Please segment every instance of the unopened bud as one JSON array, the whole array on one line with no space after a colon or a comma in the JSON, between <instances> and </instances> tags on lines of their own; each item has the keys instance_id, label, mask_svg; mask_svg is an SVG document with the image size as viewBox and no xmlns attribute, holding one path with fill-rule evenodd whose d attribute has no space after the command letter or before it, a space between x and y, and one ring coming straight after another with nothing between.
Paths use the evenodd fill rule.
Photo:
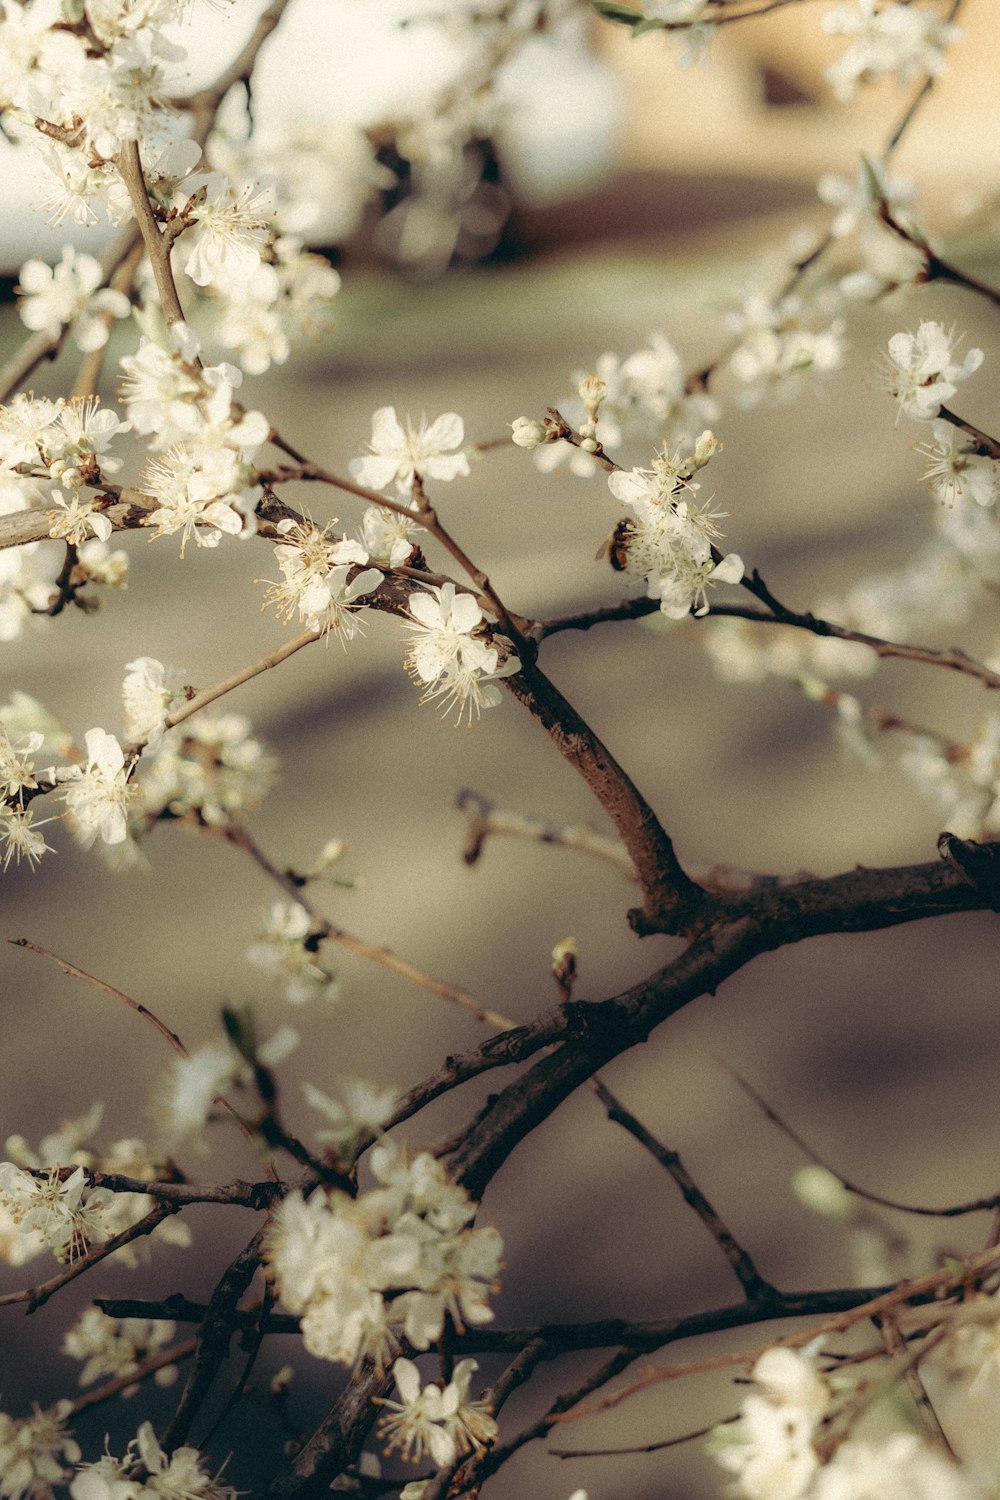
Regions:
<instances>
[{"instance_id":1,"label":"unopened bud","mask_svg":"<svg viewBox=\"0 0 1000 1500\"><path fill-rule=\"evenodd\" d=\"M271 1379L270 1386L272 1394L277 1395L283 1394L292 1384L295 1374L294 1368L290 1365L285 1365L279 1369Z\"/></svg>"},{"instance_id":2,"label":"unopened bud","mask_svg":"<svg viewBox=\"0 0 1000 1500\"><path fill-rule=\"evenodd\" d=\"M525 449L532 449L543 444L549 440L549 434L544 424L538 420L523 416L515 419L512 425L512 440L514 444Z\"/></svg>"},{"instance_id":3,"label":"unopened bud","mask_svg":"<svg viewBox=\"0 0 1000 1500\"><path fill-rule=\"evenodd\" d=\"M693 465L698 469L704 467L721 447L721 443L710 430L706 430L701 433L696 442L693 458Z\"/></svg>"},{"instance_id":4,"label":"unopened bud","mask_svg":"<svg viewBox=\"0 0 1000 1500\"><path fill-rule=\"evenodd\" d=\"M580 383L578 390L579 395L585 407L588 418L592 421L596 419L600 406L607 396L608 392L607 382L596 375L591 374L585 377Z\"/></svg>"},{"instance_id":5,"label":"unopened bud","mask_svg":"<svg viewBox=\"0 0 1000 1500\"><path fill-rule=\"evenodd\" d=\"M599 446L595 438L591 437L584 437L579 444L580 449L585 452L593 454L597 452Z\"/></svg>"},{"instance_id":6,"label":"unopened bud","mask_svg":"<svg viewBox=\"0 0 1000 1500\"><path fill-rule=\"evenodd\" d=\"M799 1168L794 1174L792 1180L793 1191L802 1203L812 1211L828 1219L841 1222L848 1221L852 1217L853 1206L850 1194L841 1181L828 1169L817 1164Z\"/></svg>"},{"instance_id":7,"label":"unopened bud","mask_svg":"<svg viewBox=\"0 0 1000 1500\"><path fill-rule=\"evenodd\" d=\"M552 952L552 972L558 986L564 997L568 999L577 975L577 948L575 938L569 937L556 944Z\"/></svg>"}]
</instances>

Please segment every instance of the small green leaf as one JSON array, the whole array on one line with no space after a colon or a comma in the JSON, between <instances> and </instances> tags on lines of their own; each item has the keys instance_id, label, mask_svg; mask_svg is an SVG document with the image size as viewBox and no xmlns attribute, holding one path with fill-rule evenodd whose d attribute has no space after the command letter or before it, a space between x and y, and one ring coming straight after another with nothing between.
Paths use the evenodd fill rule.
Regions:
<instances>
[{"instance_id":1,"label":"small green leaf","mask_svg":"<svg viewBox=\"0 0 1000 1500\"><path fill-rule=\"evenodd\" d=\"M640 13L628 6L620 3L616 0L591 0L592 7L597 13L606 19L621 25L635 26L641 23L644 19Z\"/></svg>"},{"instance_id":2,"label":"small green leaf","mask_svg":"<svg viewBox=\"0 0 1000 1500\"><path fill-rule=\"evenodd\" d=\"M633 39L654 31L662 31L663 27L663 23L659 20L655 18L643 18L635 26L633 30Z\"/></svg>"}]
</instances>

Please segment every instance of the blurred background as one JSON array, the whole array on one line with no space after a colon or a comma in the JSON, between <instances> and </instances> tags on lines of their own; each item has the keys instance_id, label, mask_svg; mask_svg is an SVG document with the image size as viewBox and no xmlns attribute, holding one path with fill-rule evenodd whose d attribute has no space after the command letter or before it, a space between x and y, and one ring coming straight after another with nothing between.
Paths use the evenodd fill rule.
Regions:
<instances>
[{"instance_id":1,"label":"blurred background","mask_svg":"<svg viewBox=\"0 0 1000 1500\"><path fill-rule=\"evenodd\" d=\"M771 250L803 225L820 234L830 216L814 192L820 173L853 174L860 149L877 150L906 98L890 82L845 109L831 100L822 72L838 48L805 4L724 31L705 66L677 67L678 44L596 22L527 49L511 69L509 103L449 200L415 220L405 167L387 146L366 158L364 194L333 183L309 239L332 250L344 278L334 333L243 389L290 441L339 473L366 447L372 410L462 414L469 441L500 439L513 419L562 402L605 350L627 355L663 333L693 371L722 347L726 316ZM803 1157L744 1096L729 1070L740 1072L831 1162L875 1191L916 1202L951 1202L996 1190L996 919L987 915L804 944L760 959L606 1071L609 1085L684 1162L771 1280L786 1289L846 1285L860 1272L852 1234L806 1212L789 1184ZM503 808L611 832L587 791L512 699L467 733L438 720L402 672L399 622L373 618L366 641L313 647L231 697L284 768L249 827L278 866L304 867L327 838L344 838L355 889L330 888L318 898L333 921L523 1021L554 1003L550 950L570 934L579 943L579 998L602 999L654 970L677 949L673 939L635 940L624 921L635 891L613 868L563 849L496 838L469 869L457 793L468 786ZM659 620L554 637L542 664L632 774L695 873L721 864L785 875L932 859L942 816L892 766L863 767L837 750L830 711L777 680L756 686L719 681L703 648L712 619L666 629ZM31 938L153 1008L192 1048L216 1034L222 1004L253 1002L264 1033L290 1021L303 1043L282 1071L288 1123L312 1132L302 1079L333 1093L345 1074L405 1088L485 1033L468 1015L345 952L325 951L341 978L337 1002L293 1009L245 957L275 894L259 871L224 844L164 826L146 844L150 868L120 877L57 832L58 856L4 878L4 936ZM931 531L914 438L872 379L888 335L934 316L996 355L996 314L959 290L933 288L853 315L845 364L797 400L742 410L722 392L724 450L710 471L730 545L797 609L902 562ZM665 1176L582 1090L518 1150L488 1190L481 1217L503 1232L507 1265L497 1325L619 1316L657 1319L738 1300L728 1268ZM5 646L0 684L39 697L78 739L95 723L116 730L124 664L142 654L175 664L198 686L217 681L280 643L283 628L258 608L271 553L256 542L189 554L130 533L131 586L91 617L72 610ZM4 946L4 1130L34 1139L103 1098L102 1142L148 1131L148 1101L167 1058L151 1027L27 953ZM257 129L276 143L418 116L452 79L461 36L399 21L402 5L298 0L263 55L254 93ZM505 446L435 497L445 521L516 611L546 617L621 598L621 582L593 556L618 515L601 478L537 474L529 454ZM715 1375L671 1383L525 1450L488 1485L496 1497L699 1497L720 1493L720 1473L697 1442L663 1453L560 1461L545 1448L629 1446L671 1438L737 1410L741 1390ZM996 184L997 92L990 0L966 0L963 42L894 164L919 184L929 226L949 232ZM15 1413L68 1393L78 1366L55 1351L72 1314L95 1294L204 1297L257 1220L193 1209L196 1253L160 1249L146 1270L99 1270L31 1317L4 1311L4 1408ZM963 737L983 718L985 693L969 680L889 661L858 690L866 702ZM28 253L55 259L62 240L32 201L33 158L8 147L0 165L10 197L0 248L11 277ZM875 1240L867 1273L925 1269L940 1251L977 1248L988 1225L885 1218L910 1247L896 1259ZM263 1416L233 1415L212 1442L233 1484L255 1487L279 1441ZM288 1412L306 1430L325 1409L342 1376L277 1338L261 1360L258 1383L291 1358L298 1372ZM516 1431L601 1360L594 1352L547 1367L505 1410L504 1433ZM261 7L242 0L232 13L201 12L196 87L237 47ZM505 1074L454 1094L399 1132L415 1148L460 1128ZM181 1162L200 1181L256 1174L248 1148L217 1125L209 1156ZM950 244L968 270L998 270L979 218ZM291 487L286 498L353 530L354 501ZM126 1407L80 1424L86 1455L138 1417ZM757 1332L679 1346L658 1362L759 1344ZM983 375L961 409L988 429L996 413ZM38 393L68 388L72 353L34 377ZM3 1277L4 1288L51 1274L40 1260ZM7 352L21 332L10 304L1 325ZM926 643L983 647L974 631ZM163 1392L148 1411L161 1425L171 1401Z\"/></svg>"}]
</instances>

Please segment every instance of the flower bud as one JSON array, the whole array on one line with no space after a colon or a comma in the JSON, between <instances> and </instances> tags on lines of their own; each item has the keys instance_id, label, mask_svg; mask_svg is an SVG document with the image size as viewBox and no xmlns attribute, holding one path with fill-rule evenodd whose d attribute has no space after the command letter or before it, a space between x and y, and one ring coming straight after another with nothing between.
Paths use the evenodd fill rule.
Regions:
<instances>
[{"instance_id":1,"label":"flower bud","mask_svg":"<svg viewBox=\"0 0 1000 1500\"><path fill-rule=\"evenodd\" d=\"M710 430L706 430L701 433L696 442L692 461L696 470L704 467L721 447L721 443Z\"/></svg>"},{"instance_id":2,"label":"flower bud","mask_svg":"<svg viewBox=\"0 0 1000 1500\"><path fill-rule=\"evenodd\" d=\"M543 422L527 417L518 417L512 424L512 440L514 444L525 449L533 449L547 442L549 435Z\"/></svg>"},{"instance_id":3,"label":"flower bud","mask_svg":"<svg viewBox=\"0 0 1000 1500\"><path fill-rule=\"evenodd\" d=\"M608 390L606 381L593 374L585 377L581 382L578 388L578 393L585 407L588 417L591 421L596 420L597 414L601 404L607 398Z\"/></svg>"}]
</instances>

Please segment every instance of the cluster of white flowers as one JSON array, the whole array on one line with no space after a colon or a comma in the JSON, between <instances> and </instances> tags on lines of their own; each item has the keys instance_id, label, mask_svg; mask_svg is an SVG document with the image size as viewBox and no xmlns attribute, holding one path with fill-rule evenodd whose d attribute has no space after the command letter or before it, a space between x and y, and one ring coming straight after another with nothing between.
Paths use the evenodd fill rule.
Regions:
<instances>
[{"instance_id":1,"label":"cluster of white flowers","mask_svg":"<svg viewBox=\"0 0 1000 1500\"><path fill-rule=\"evenodd\" d=\"M102 1243L125 1231L151 1211L154 1200L144 1193L115 1193L87 1187L86 1171L120 1174L149 1181L162 1174L163 1163L139 1138L123 1138L100 1152L89 1143L100 1122L103 1108L99 1103L81 1117L65 1121L33 1150L23 1138L14 1135L6 1140L7 1161L0 1164L0 1259L17 1266L50 1248L59 1259L76 1259L90 1243ZM173 1216L157 1226L150 1238L186 1247L191 1239L187 1225ZM138 1265L138 1246L129 1244L115 1252L115 1259L129 1266Z\"/></svg>"},{"instance_id":2,"label":"cluster of white flowers","mask_svg":"<svg viewBox=\"0 0 1000 1500\"><path fill-rule=\"evenodd\" d=\"M93 1464L80 1465L69 1487L72 1500L133 1500L143 1495L152 1500L236 1500L237 1491L205 1473L199 1451L189 1445L176 1448L168 1455L160 1446L150 1423L144 1421L121 1460L107 1453Z\"/></svg>"},{"instance_id":3,"label":"cluster of white flowers","mask_svg":"<svg viewBox=\"0 0 1000 1500\"><path fill-rule=\"evenodd\" d=\"M111 523L100 509L100 495L84 496L84 489L100 490L106 478L118 472L123 461L108 450L114 439L129 430L130 424L92 397L82 400L50 400L19 394L0 410L0 512L43 507L51 512L50 535L79 545L94 535L106 543L111 534ZM60 488L53 490L45 482L56 483ZM16 578L7 586L17 587Z\"/></svg>"},{"instance_id":4,"label":"cluster of white flowers","mask_svg":"<svg viewBox=\"0 0 1000 1500\"><path fill-rule=\"evenodd\" d=\"M334 633L344 646L362 631L358 601L375 590L383 581L383 574L377 568L367 568L368 552L361 543L342 536L339 541L332 540L328 529L284 520L277 526L283 541L274 549L283 582L271 584L265 596L265 603L274 606L280 618L287 620L297 611L301 622L309 629L324 633Z\"/></svg>"},{"instance_id":5,"label":"cluster of white flowers","mask_svg":"<svg viewBox=\"0 0 1000 1500\"><path fill-rule=\"evenodd\" d=\"M973 374L983 362L984 354L980 348L971 348L960 365L953 357L959 339L953 330L947 330L938 322L922 319L916 333L900 332L889 338L884 380L886 388L898 400L900 412L920 421L929 420L937 416L941 406L956 392L958 383Z\"/></svg>"},{"instance_id":6,"label":"cluster of white flowers","mask_svg":"<svg viewBox=\"0 0 1000 1500\"><path fill-rule=\"evenodd\" d=\"M85 1308L63 1337L62 1352L84 1362L79 1377L79 1384L88 1385L103 1377L118 1378L133 1373L141 1361L169 1346L176 1332L176 1325L168 1320L153 1320L138 1318L115 1319L95 1306ZM166 1365L155 1373L156 1383L169 1386L176 1378L176 1366ZM131 1385L121 1391L126 1398L135 1393L139 1386Z\"/></svg>"},{"instance_id":7,"label":"cluster of white flowers","mask_svg":"<svg viewBox=\"0 0 1000 1500\"><path fill-rule=\"evenodd\" d=\"M577 392L589 377L603 382L605 389L600 401L599 428L601 447L614 452L629 438L647 442L660 438L673 441L718 420L721 411L716 401L704 391L687 390L683 365L676 348L663 334L653 332L647 345L624 358L612 352L603 353L594 364L592 378L578 372L572 377ZM536 446L535 463L542 472L551 472L565 462L579 477L590 477L599 467L589 451L562 440L554 441L543 431L537 434L537 444L527 441L529 430L522 426L516 440L520 446ZM580 428L589 419L585 401L581 393L560 403L559 410L573 428Z\"/></svg>"},{"instance_id":8,"label":"cluster of white flowers","mask_svg":"<svg viewBox=\"0 0 1000 1500\"><path fill-rule=\"evenodd\" d=\"M63 250L61 260L54 268L37 259L29 259L21 268L17 290L20 295L19 312L26 327L56 341L67 328L81 352L92 352L103 347L108 341L110 320L128 317L132 308L125 293L103 286L104 273L98 260L67 245Z\"/></svg>"},{"instance_id":9,"label":"cluster of white flowers","mask_svg":"<svg viewBox=\"0 0 1000 1500\"><path fill-rule=\"evenodd\" d=\"M0 1411L0 1495L6 1500L49 1500L53 1493L52 1486L63 1482L70 1476L65 1464L76 1465L81 1457L81 1451L71 1432L64 1424L73 1407L64 1399L45 1411L36 1406L33 1416L17 1420Z\"/></svg>"},{"instance_id":10,"label":"cluster of white flowers","mask_svg":"<svg viewBox=\"0 0 1000 1500\"><path fill-rule=\"evenodd\" d=\"M461 1188L450 1181L443 1165L425 1152L411 1159L387 1141L373 1148L369 1163L379 1186L354 1198L338 1191L318 1189L306 1200L296 1191L281 1201L268 1232L267 1254L282 1301L301 1318L304 1344L314 1355L351 1366L367 1355L384 1368L404 1336L415 1348L426 1349L440 1337L447 1317L457 1329L491 1320L487 1297L495 1288L503 1243L495 1228L469 1228L478 1208Z\"/></svg>"},{"instance_id":11,"label":"cluster of white flowers","mask_svg":"<svg viewBox=\"0 0 1000 1500\"><path fill-rule=\"evenodd\" d=\"M786 400L796 394L800 378L804 373L827 374L839 368L843 360L845 321L839 315L817 328L811 327L812 309L808 299L790 294L774 299L762 294L753 294L726 320L735 339L726 366L742 385L741 398L743 405L751 405L766 395L777 394Z\"/></svg>"},{"instance_id":12,"label":"cluster of white flowers","mask_svg":"<svg viewBox=\"0 0 1000 1500\"><path fill-rule=\"evenodd\" d=\"M157 505L145 521L159 536L181 533L181 556L192 537L199 546L217 546L223 534L252 535L256 528L254 510L260 495L254 456L269 437L270 425L261 412L240 410L234 403L234 394L242 380L242 373L228 363L206 369L195 363L199 349L187 329L178 323L172 331L179 346L171 351L145 338L136 353L120 360L125 376L120 393L136 431L146 435L158 456L147 464L141 488Z\"/></svg>"},{"instance_id":13,"label":"cluster of white flowers","mask_svg":"<svg viewBox=\"0 0 1000 1500\"><path fill-rule=\"evenodd\" d=\"M143 826L163 817L181 818L192 813L209 824L222 826L258 805L274 780L276 761L253 734L248 720L240 714L202 711L168 732L142 761L143 771L137 786L137 807L141 812Z\"/></svg>"},{"instance_id":14,"label":"cluster of white flowers","mask_svg":"<svg viewBox=\"0 0 1000 1500\"><path fill-rule=\"evenodd\" d=\"M20 1239L51 1249L58 1261L73 1261L81 1257L92 1243L101 1243L110 1237L105 1224L105 1210L110 1206L112 1195L103 1190L90 1188L83 1168L79 1167L63 1176L58 1166L53 1166L43 1178L6 1161L0 1164L0 1205ZM22 1250L17 1258L27 1259Z\"/></svg>"},{"instance_id":15,"label":"cluster of white flowers","mask_svg":"<svg viewBox=\"0 0 1000 1500\"><path fill-rule=\"evenodd\" d=\"M384 1412L378 1423L378 1431L385 1441L387 1455L398 1449L404 1460L419 1462L426 1452L439 1467L451 1466L462 1454L483 1451L495 1441L498 1429L486 1402L469 1400L471 1376L478 1367L475 1360L465 1359L458 1362L447 1384L431 1383L422 1387L419 1369L413 1361L400 1357L394 1364L393 1373L400 1401L382 1400Z\"/></svg>"},{"instance_id":16,"label":"cluster of white flowers","mask_svg":"<svg viewBox=\"0 0 1000 1500\"><path fill-rule=\"evenodd\" d=\"M672 455L666 445L648 469L616 470L608 476L608 485L616 499L630 508L631 516L617 527L610 545L611 562L616 568L645 579L648 597L658 599L663 614L678 620L693 610L698 616L708 612L707 587L721 582L737 584L743 576L743 562L736 554L720 555L714 543L722 538L716 523L723 515L705 506L698 510L684 497L685 492L695 495L700 485L692 477L709 462L719 445L711 431L704 431L689 454L678 448Z\"/></svg>"},{"instance_id":17,"label":"cluster of white flowers","mask_svg":"<svg viewBox=\"0 0 1000 1500\"><path fill-rule=\"evenodd\" d=\"M903 0L851 0L826 12L821 19L821 26L829 34L851 37L849 45L839 59L828 68L826 75L838 99L848 101L853 97L857 87L883 77L892 76L903 85L921 72L936 78L946 67L945 50L961 37L959 26L944 19L938 7Z\"/></svg>"},{"instance_id":18,"label":"cluster of white flowers","mask_svg":"<svg viewBox=\"0 0 1000 1500\"><path fill-rule=\"evenodd\" d=\"M439 586L431 586L411 594L409 607L412 622L405 663L414 679L425 686L421 701L441 700L442 714L456 713L456 722L470 723L483 709L496 706L502 700L496 681L519 672L522 663L509 649L502 659L498 646L487 641L480 632L485 617L474 595L457 591L453 582Z\"/></svg>"},{"instance_id":19,"label":"cluster of white flowers","mask_svg":"<svg viewBox=\"0 0 1000 1500\"><path fill-rule=\"evenodd\" d=\"M880 166L863 156L854 181L827 173L816 183L819 197L836 210L829 232L839 242L840 258L849 252L851 269L839 273L837 287L847 301L874 301L899 288L914 284L926 269L925 239L911 211L916 191L908 181L887 176ZM887 211L905 235L890 229L882 216Z\"/></svg>"},{"instance_id":20,"label":"cluster of white flowers","mask_svg":"<svg viewBox=\"0 0 1000 1500\"><path fill-rule=\"evenodd\" d=\"M746 1500L880 1500L892 1500L902 1494L921 1500L973 1500L974 1488L955 1464L914 1434L897 1432L872 1442L853 1436L833 1447L832 1457L822 1443L822 1425L832 1406L831 1391L815 1369L813 1356L778 1346L764 1353L751 1371L756 1390L745 1398L737 1424L715 1429L710 1445L716 1460L735 1477L734 1493Z\"/></svg>"},{"instance_id":21,"label":"cluster of white flowers","mask_svg":"<svg viewBox=\"0 0 1000 1500\"><path fill-rule=\"evenodd\" d=\"M32 869L44 853L50 850L39 829L48 819L35 822L33 808L25 803L25 794L36 790L39 785L34 773L33 755L44 745L44 735L34 730L12 743L0 719L0 839L2 843L2 867L5 872L13 859L18 865L23 857Z\"/></svg>"},{"instance_id":22,"label":"cluster of white flowers","mask_svg":"<svg viewBox=\"0 0 1000 1500\"><path fill-rule=\"evenodd\" d=\"M322 994L327 998L335 998L337 991L336 979L316 961L316 943L310 944L312 921L308 912L299 904L279 900L271 904L264 928L257 941L247 949L247 958L250 963L283 981L285 999L292 1004L303 1004Z\"/></svg>"},{"instance_id":23,"label":"cluster of white flowers","mask_svg":"<svg viewBox=\"0 0 1000 1500\"><path fill-rule=\"evenodd\" d=\"M273 261L259 263L247 279L228 285L221 300L217 334L223 346L237 353L244 372L253 375L263 374L272 365L286 362L295 337L318 338L332 326L332 302L340 288L340 274L321 256L303 251L300 241L286 235L274 242Z\"/></svg>"}]
</instances>

